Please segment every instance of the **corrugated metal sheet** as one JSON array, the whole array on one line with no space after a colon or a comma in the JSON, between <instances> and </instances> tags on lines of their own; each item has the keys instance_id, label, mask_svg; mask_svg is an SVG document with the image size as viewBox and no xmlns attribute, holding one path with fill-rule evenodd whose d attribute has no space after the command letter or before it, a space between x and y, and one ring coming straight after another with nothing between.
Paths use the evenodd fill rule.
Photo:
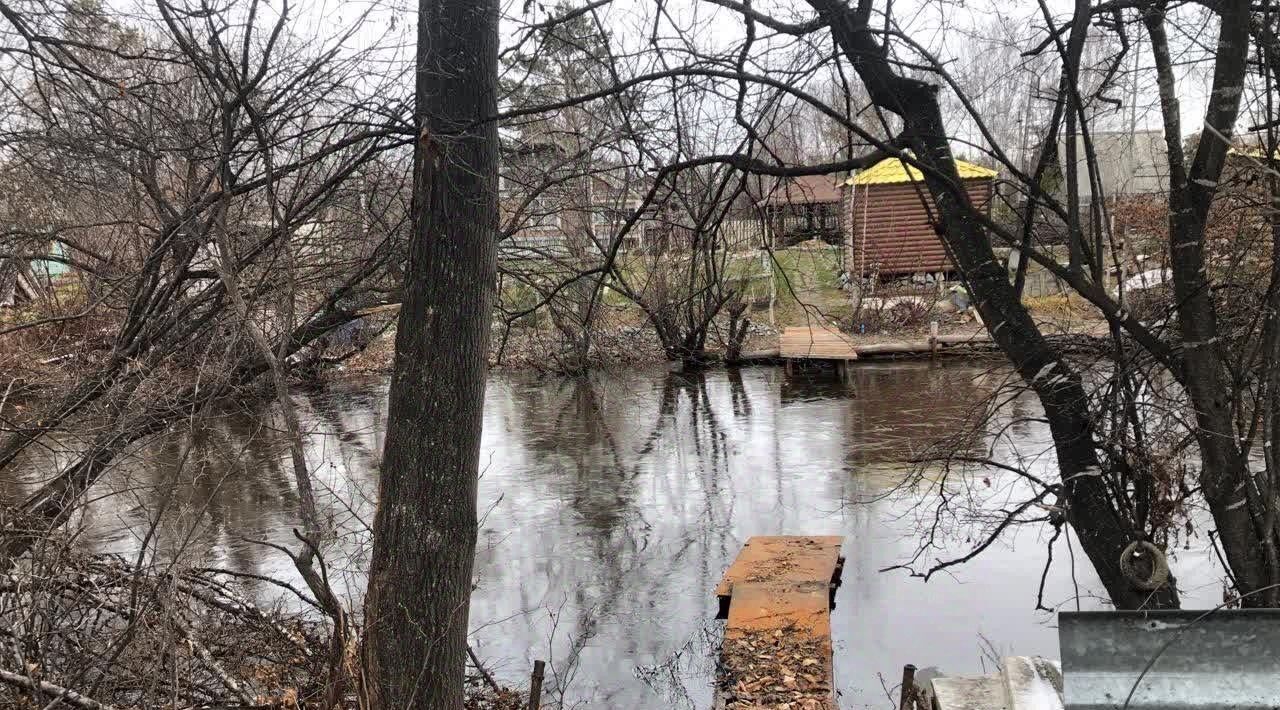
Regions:
<instances>
[{"instance_id":1,"label":"corrugated metal sheet","mask_svg":"<svg viewBox=\"0 0 1280 710\"><path fill-rule=\"evenodd\" d=\"M849 223L851 228L851 267L863 274L877 273L887 275L950 271L951 267L943 243L935 232L929 215L935 207L921 184L890 184L854 185ZM964 181L971 202L988 211L992 190L992 180L985 178Z\"/></svg>"},{"instance_id":2,"label":"corrugated metal sheet","mask_svg":"<svg viewBox=\"0 0 1280 710\"><path fill-rule=\"evenodd\" d=\"M857 174L844 183L861 186L866 185L901 184L922 181L922 174L914 167L907 165L897 158L889 158ZM975 164L960 160L954 160L956 168L962 180L977 179L988 179L996 177L996 171Z\"/></svg>"},{"instance_id":3,"label":"corrugated metal sheet","mask_svg":"<svg viewBox=\"0 0 1280 710\"><path fill-rule=\"evenodd\" d=\"M1280 609L1247 610L1122 612L1066 612L1059 614L1059 634L1064 682L1064 697L1067 710L1112 710L1119 707L1140 710L1231 708L1268 709L1280 706L1280 678L1276 660L1280 655Z\"/></svg>"}]
</instances>

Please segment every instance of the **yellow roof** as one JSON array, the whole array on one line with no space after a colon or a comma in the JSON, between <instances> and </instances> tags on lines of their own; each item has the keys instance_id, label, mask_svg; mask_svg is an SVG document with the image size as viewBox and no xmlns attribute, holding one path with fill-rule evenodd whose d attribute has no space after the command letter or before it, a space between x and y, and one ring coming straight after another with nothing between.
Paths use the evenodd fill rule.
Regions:
<instances>
[{"instance_id":1,"label":"yellow roof","mask_svg":"<svg viewBox=\"0 0 1280 710\"><path fill-rule=\"evenodd\" d=\"M890 184L922 181L922 174L915 168L905 164L897 158L888 158L846 180L846 185L859 185ZM996 171L975 164L960 160L954 160L960 179L972 179L993 178L997 175Z\"/></svg>"},{"instance_id":2,"label":"yellow roof","mask_svg":"<svg viewBox=\"0 0 1280 710\"><path fill-rule=\"evenodd\" d=\"M1260 147L1240 149L1233 147L1228 150L1228 155L1243 155L1247 157L1259 159L1265 158L1265 151ZM1277 149L1275 156L1276 159L1280 159L1280 149Z\"/></svg>"}]
</instances>

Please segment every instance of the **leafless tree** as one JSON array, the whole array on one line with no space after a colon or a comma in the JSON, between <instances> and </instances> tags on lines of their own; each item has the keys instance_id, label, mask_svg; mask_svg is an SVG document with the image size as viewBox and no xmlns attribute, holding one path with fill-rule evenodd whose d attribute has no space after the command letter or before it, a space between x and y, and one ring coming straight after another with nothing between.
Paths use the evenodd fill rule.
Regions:
<instances>
[{"instance_id":1,"label":"leafless tree","mask_svg":"<svg viewBox=\"0 0 1280 710\"><path fill-rule=\"evenodd\" d=\"M95 280L71 315L39 320L10 329L8 336L96 315L110 320L115 336L98 351L80 355L94 364L62 397L24 421L11 422L0 446L0 466L7 466L42 435L91 413L109 417L100 437L42 492L24 503L21 515L59 521L117 453L195 407L244 385L269 368L235 333L243 316L230 307L218 263L238 278L244 302L280 359L289 359L332 329L357 317L358 304L382 301L376 282L395 248L394 233L349 229L341 222L322 222L336 190L375 157L402 142L400 125L382 117L396 108L351 102L357 58L338 59L345 37L308 51L286 32L288 11L267 27L235 22L237 9L213 14L162 4L150 27L157 37L121 29L137 49L90 44L32 23L61 18L60 6L8 17L16 39L26 43L28 65L6 89L29 110L11 123L6 156L37 184L18 224L41 224ZM203 361L202 381L172 388L172 371ZM17 534L5 540L10 557L23 553L31 539Z\"/></svg>"},{"instance_id":2,"label":"leafless tree","mask_svg":"<svg viewBox=\"0 0 1280 710\"><path fill-rule=\"evenodd\" d=\"M496 275L498 136L492 117L497 111L498 4L495 0L422 0L419 4L415 97L415 145L412 226L404 303L400 312L377 513L373 524L373 551L365 610L364 666L371 707L462 707L473 558L477 533L476 498L484 386Z\"/></svg>"},{"instance_id":3,"label":"leafless tree","mask_svg":"<svg viewBox=\"0 0 1280 710\"><path fill-rule=\"evenodd\" d=\"M737 18L742 31L737 42L710 47L694 39L700 17L670 12L661 3L650 16L649 47L664 61L617 76L616 92L640 86L670 86L673 98L695 81L706 96L722 96L726 121L762 105L762 90L776 90L816 110L872 149L816 163L793 155L752 154L734 146L752 131L743 125L738 137L651 160L660 179L696 164L725 166L756 175L805 175L860 168L885 155L896 155L923 172L920 195L997 345L1042 404L1054 438L1059 477L1037 495L1056 513L1048 522L1070 525L1115 603L1123 607L1177 605L1176 582L1133 571L1157 558L1172 524L1169 508L1186 511L1198 494L1211 510L1236 592L1250 604L1270 604L1275 572L1274 476L1252 472L1247 460L1269 410L1268 368L1255 353L1269 338L1268 290L1240 299L1222 299L1230 267L1214 258L1207 230L1247 90L1268 97L1274 13L1269 5L1230 3L1204 8L1146 3L1078 4L1065 19L1044 8L1032 21L1039 32L1018 42L1021 55L1058 76L994 101L980 76L957 74L944 47L932 49L898 24L889 4L810 0L807 12L774 15L735 0L708 0L695 6ZM1170 175L1165 206L1169 221L1166 242L1174 283L1172 320L1146 321L1124 306L1127 296L1113 285L1119 257L1101 161L1092 139L1128 90L1132 104L1139 85L1154 87L1163 120ZM1053 274L1108 324L1110 376L1099 383L1083 377L1081 366L1031 315L994 250L1010 246ZM1184 144L1169 28L1207 20L1222 39L1210 49L1179 48L1210 72L1212 87L1201 140L1189 149ZM1001 169L1018 218L996 222L968 202L951 159L959 146ZM1200 463L1188 481L1175 480L1157 463L1170 455L1152 429L1172 421L1183 421ZM836 76L857 77L870 105L853 109L805 88L816 67L834 66ZM1069 258L1061 264L1042 238L1046 221L1060 225ZM1016 129L1008 122L1009 105L1029 102L1037 119ZM1045 177L1064 163L1084 170L1066 170L1062 190L1050 189ZM879 136L852 118L869 112L882 122ZM1264 149L1255 161L1265 173L1272 158ZM1186 416L1167 419L1159 414L1174 405ZM1133 63L1139 45L1148 61ZM1253 326L1225 331L1227 322Z\"/></svg>"},{"instance_id":4,"label":"leafless tree","mask_svg":"<svg viewBox=\"0 0 1280 710\"><path fill-rule=\"evenodd\" d=\"M396 159L396 150L410 141L393 74L370 74L368 60L386 46L354 43L361 20L320 39L298 33L293 8L250 1L215 5L162 3L130 13L91 2L26 2L0 6L5 111L0 161L21 188L6 194L0 260L54 260L69 266L73 275L36 303L11 312L0 338L15 344L28 387L44 386L47 405L5 412L0 469L15 470L33 448L73 442L61 455L63 467L14 507L0 511L5 567L26 575L64 566L67 573L102 579L102 605L188 573L180 567L158 570L147 562L147 544L133 564L133 591L126 561L115 569L72 560L56 530L70 519L106 470L159 432L195 418L267 375L287 412L292 368L320 357L329 333L361 320L368 307L400 299L392 263L404 247L404 219L367 189ZM329 652L319 654L330 703L342 695L352 629L316 563L325 528L312 503L310 473L296 455L295 470L304 523L294 559L333 625ZM130 618L128 606L103 622L103 657L50 656L41 682L72 689L92 674L110 674L137 657L132 645L144 612ZM244 702L248 685L228 674L219 649L199 661L229 696ZM117 695L98 684L108 702L155 704L155 696ZM27 671L4 682L50 698ZM30 588L17 581L20 594L66 594L62 582ZM194 681L152 690L180 694L201 692ZM58 372L29 363L52 354ZM247 603L221 623L256 614ZM162 608L177 631L194 629ZM185 606L193 597L177 595L169 603ZM98 702L90 692L80 705Z\"/></svg>"}]
</instances>

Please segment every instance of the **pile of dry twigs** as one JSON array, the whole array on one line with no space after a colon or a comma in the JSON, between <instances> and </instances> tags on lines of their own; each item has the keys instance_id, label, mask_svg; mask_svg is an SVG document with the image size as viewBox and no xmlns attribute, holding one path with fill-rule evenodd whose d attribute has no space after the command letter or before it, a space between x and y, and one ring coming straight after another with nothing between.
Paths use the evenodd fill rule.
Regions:
<instances>
[{"instance_id":1,"label":"pile of dry twigs","mask_svg":"<svg viewBox=\"0 0 1280 710\"><path fill-rule=\"evenodd\" d=\"M331 647L332 629L304 591L276 580L215 569L158 565L141 566L118 556L80 554L62 550L53 565L30 561L0 577L0 707L94 710L146 708L359 708L358 691L353 678L335 679L335 673L355 674L359 668L352 656L335 663ZM497 686L490 677L469 678L470 696L467 707L476 710L513 710L524 707L518 693ZM292 603L263 607L244 592L246 582L270 585ZM338 703L332 703L334 680L343 684Z\"/></svg>"}]
</instances>

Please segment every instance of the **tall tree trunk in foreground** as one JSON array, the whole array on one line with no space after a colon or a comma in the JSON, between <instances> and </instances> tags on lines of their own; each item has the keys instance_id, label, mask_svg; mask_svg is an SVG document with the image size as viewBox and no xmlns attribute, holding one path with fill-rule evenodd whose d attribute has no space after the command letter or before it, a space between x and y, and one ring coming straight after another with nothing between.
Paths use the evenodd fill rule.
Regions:
<instances>
[{"instance_id":1,"label":"tall tree trunk in foreground","mask_svg":"<svg viewBox=\"0 0 1280 710\"><path fill-rule=\"evenodd\" d=\"M1216 5L1221 22L1211 92L1200 140L1191 156L1184 154L1173 56L1165 28L1165 11L1161 5L1148 8L1142 17L1150 33L1159 86L1169 168L1169 255L1181 345L1182 380L1194 410L1201 463L1199 479L1219 534L1230 571L1244 606L1272 606L1276 595L1255 593L1274 583L1277 569L1275 530L1261 527L1272 501L1268 501L1251 478L1247 452L1241 448L1233 418L1231 377L1224 359L1205 234L1209 216L1227 158L1230 138L1239 115L1249 56L1250 9L1247 0L1234 0Z\"/></svg>"},{"instance_id":2,"label":"tall tree trunk in foreground","mask_svg":"<svg viewBox=\"0 0 1280 710\"><path fill-rule=\"evenodd\" d=\"M476 535L476 496L485 372L496 265L498 142L495 124L484 120L496 114L498 0L419 0L416 117L418 136L414 169L413 236L398 332L366 608L365 671L372 708L461 708L471 576Z\"/></svg>"}]
</instances>

